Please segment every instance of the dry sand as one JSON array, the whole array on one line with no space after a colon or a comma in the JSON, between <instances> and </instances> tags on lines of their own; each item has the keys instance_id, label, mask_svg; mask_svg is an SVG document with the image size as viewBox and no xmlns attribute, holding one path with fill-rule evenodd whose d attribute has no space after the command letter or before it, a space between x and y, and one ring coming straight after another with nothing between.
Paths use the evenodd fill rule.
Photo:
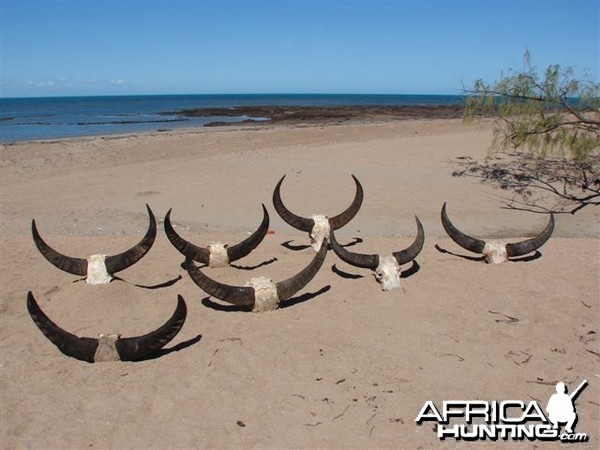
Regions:
<instances>
[{"instance_id":1,"label":"dry sand","mask_svg":"<svg viewBox=\"0 0 600 450\"><path fill-rule=\"evenodd\" d=\"M431 422L418 426L414 420L426 400L473 399L538 401L544 406L560 379L572 389L584 378L590 383L575 402L579 419L576 430L590 434L589 447L600 448L599 386L600 230L598 209L583 210L575 216L558 216L555 232L536 260L490 265L464 258L468 254L447 238L438 217L446 200L450 217L465 232L480 237L504 237L512 241L538 233L547 224L544 216L500 209L499 192L467 179L453 178L451 160L458 156L483 157L491 140L491 128L450 119L352 125L239 127L14 144L2 146L1 375L1 448L69 449L306 448L407 448L456 447L456 440L438 441ZM383 293L370 271L348 266L330 252L319 274L284 308L264 315L232 310L207 297L180 267L182 258L165 237L161 222L169 207L180 235L201 246L215 240L238 243L261 222L261 202L268 206L272 231L252 254L238 262L243 268L205 269L213 278L239 286L252 277L265 275L279 281L300 271L314 255L312 249L292 250L281 244L302 245L309 239L283 222L274 211L270 197L277 180L286 173L282 194L288 208L300 215L340 213L354 195L353 173L362 181L366 198L356 218L337 233L339 241L364 240L350 249L364 253L389 253L410 245L416 233L415 214L424 222L427 243L417 259L419 269L403 279L401 288ZM173 311L179 293L188 303L188 318L181 332L165 348L178 350L148 361L88 364L62 355L38 330L25 309L29 289L52 320L81 337L116 331L124 336L140 335L161 325ZM146 202L159 218L159 234L152 250L137 264L119 274L122 280L93 287L47 263L34 246L29 225L34 217L46 242L67 255L82 257L95 253L117 254L137 242L147 227ZM506 443L512 447L559 446L548 442ZM465 448L490 446L488 442L462 443Z\"/></svg>"}]
</instances>

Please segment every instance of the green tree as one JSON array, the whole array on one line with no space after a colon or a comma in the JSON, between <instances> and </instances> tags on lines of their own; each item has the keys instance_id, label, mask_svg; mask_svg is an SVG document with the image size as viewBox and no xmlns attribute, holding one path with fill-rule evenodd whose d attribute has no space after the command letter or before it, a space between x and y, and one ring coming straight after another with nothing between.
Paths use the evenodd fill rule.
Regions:
<instances>
[{"instance_id":1,"label":"green tree","mask_svg":"<svg viewBox=\"0 0 600 450\"><path fill-rule=\"evenodd\" d=\"M562 212L575 213L587 205L600 205L600 85L589 78L577 78L571 68L563 69L558 65L550 65L541 75L531 63L530 55L526 51L523 69L502 74L499 80L491 84L481 80L475 81L472 88L464 90L466 100L464 119L467 123L477 118L494 118L494 135L491 154L482 163L466 157L457 160L458 168L453 174L457 176L470 176L510 192L510 197L504 199L507 207L538 212Z\"/></svg>"}]
</instances>

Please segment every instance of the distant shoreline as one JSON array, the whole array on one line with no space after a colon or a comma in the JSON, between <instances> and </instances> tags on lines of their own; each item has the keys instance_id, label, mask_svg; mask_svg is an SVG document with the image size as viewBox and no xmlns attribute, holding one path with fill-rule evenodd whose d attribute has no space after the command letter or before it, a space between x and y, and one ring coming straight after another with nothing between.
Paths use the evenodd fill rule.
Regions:
<instances>
[{"instance_id":1,"label":"distant shoreline","mask_svg":"<svg viewBox=\"0 0 600 450\"><path fill-rule=\"evenodd\" d=\"M463 116L464 100L458 96L402 96L274 95L240 96L150 96L101 98L97 97L81 98L21 99L7 101L0 117L2 124L0 142L6 144L19 142L91 136L125 135L149 132L167 132L184 129L201 130L210 127L237 126L258 127L283 125L300 126L321 126L360 123L387 123L400 120L425 119L457 119Z\"/></svg>"},{"instance_id":2,"label":"distant shoreline","mask_svg":"<svg viewBox=\"0 0 600 450\"><path fill-rule=\"evenodd\" d=\"M215 121L207 123L204 127L219 126L229 126L242 124L288 124L292 125L303 124L327 124L344 123L352 121L375 122L398 120L425 119L449 119L462 117L464 108L460 105L398 105L394 106L378 105L328 106L274 106L243 106L227 108L202 108L186 109L161 113L165 115L177 115L183 117L247 117L247 119L233 122L227 121Z\"/></svg>"}]
</instances>

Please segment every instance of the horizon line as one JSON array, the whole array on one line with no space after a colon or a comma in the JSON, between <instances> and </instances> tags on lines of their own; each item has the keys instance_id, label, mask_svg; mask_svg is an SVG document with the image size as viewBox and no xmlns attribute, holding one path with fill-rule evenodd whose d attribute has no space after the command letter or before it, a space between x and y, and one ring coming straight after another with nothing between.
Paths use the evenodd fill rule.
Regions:
<instances>
[{"instance_id":1,"label":"horizon line","mask_svg":"<svg viewBox=\"0 0 600 450\"><path fill-rule=\"evenodd\" d=\"M261 92L257 93L150 93L138 94L134 93L126 94L82 94L60 95L40 95L0 96L0 100L27 99L73 98L108 97L159 97L192 96L287 96L382 96L437 96L460 97L465 96L464 94L432 93L336 93L314 92L310 93L296 92Z\"/></svg>"}]
</instances>

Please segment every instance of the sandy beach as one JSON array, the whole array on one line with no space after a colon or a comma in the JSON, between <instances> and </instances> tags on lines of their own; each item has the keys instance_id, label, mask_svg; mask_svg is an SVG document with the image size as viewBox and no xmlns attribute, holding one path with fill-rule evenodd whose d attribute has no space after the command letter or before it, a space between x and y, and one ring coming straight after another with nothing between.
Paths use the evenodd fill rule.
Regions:
<instances>
[{"instance_id":1,"label":"sandy beach","mask_svg":"<svg viewBox=\"0 0 600 450\"><path fill-rule=\"evenodd\" d=\"M600 448L600 210L589 207L574 215L557 215L554 233L537 259L491 265L464 256L474 256L448 239L439 217L444 201L454 224L472 236L517 241L538 234L547 224L546 216L502 209L500 192L469 179L452 177L453 161L457 156L485 157L492 139L491 125L445 118L339 124L242 125L122 136L109 136L11 144L1 147L1 447L43 449L354 448L359 449L490 447L490 442L439 441L432 422L414 423L426 400L534 400L545 407L559 380L573 390L584 378L590 383L576 399L577 431L589 434L588 448ZM261 202L269 210L271 231L257 248L233 267L203 269L211 278L239 287L252 277L267 276L279 282L297 273L314 257L307 235L290 227L275 212L271 198L277 181L285 174L282 196L288 208L301 216L338 214L353 201L355 174L364 188L364 203L355 218L335 234L340 242L359 241L348 249L356 252L389 254L409 246L416 234L415 214L424 225L426 241L415 266L403 267L402 287L384 293L370 271L345 264L331 250L315 278L277 311L259 314L232 308L202 292L181 267L183 258L164 235L163 220L169 208L176 231L198 246L215 241L238 243L257 228L262 218ZM160 357L138 362L85 363L63 355L38 329L26 310L26 292L31 291L46 314L64 329L79 336L96 337L98 333L119 333L125 337L141 335L159 327L172 314L179 294L186 300L188 315L184 326ZM84 258L94 253L117 254L138 242L148 227L147 203L159 221L156 242L146 256L108 285L91 286L49 264L36 249L30 232L33 218L47 243L66 255ZM502 443L520 448L559 447L559 442L526 441Z\"/></svg>"}]
</instances>

